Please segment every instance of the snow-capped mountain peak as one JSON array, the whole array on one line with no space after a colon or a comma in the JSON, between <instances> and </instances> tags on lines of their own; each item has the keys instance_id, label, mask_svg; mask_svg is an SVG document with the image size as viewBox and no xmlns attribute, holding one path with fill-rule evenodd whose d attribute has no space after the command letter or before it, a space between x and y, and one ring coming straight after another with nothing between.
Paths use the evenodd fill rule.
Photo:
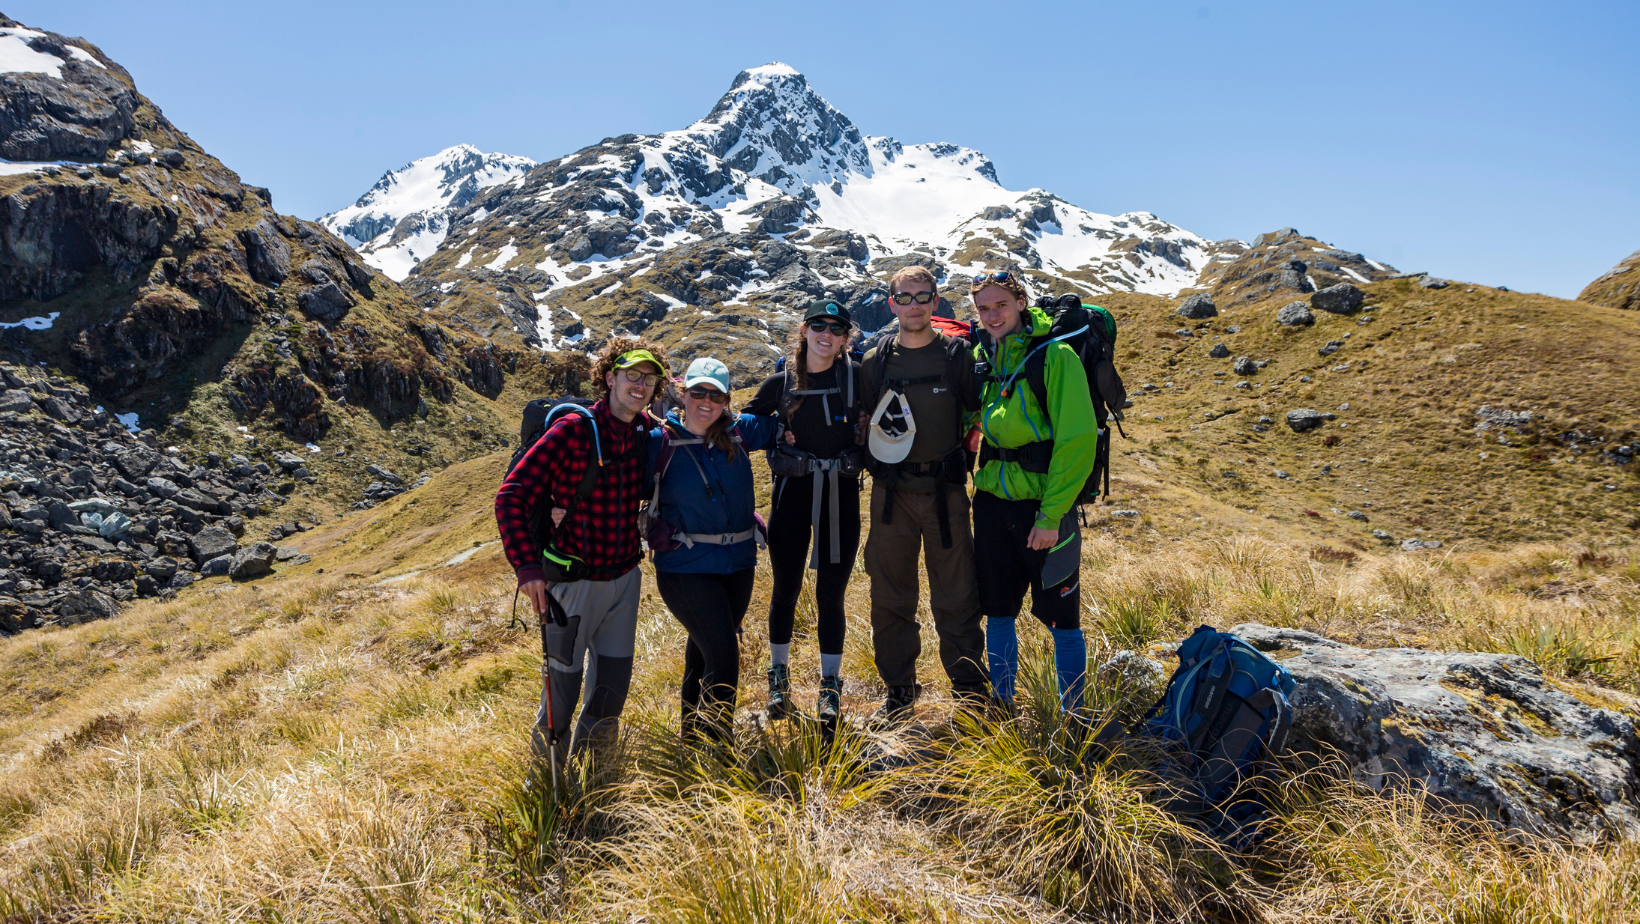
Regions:
<instances>
[{"instance_id":1,"label":"snow-capped mountain peak","mask_svg":"<svg viewBox=\"0 0 1640 924\"><path fill-rule=\"evenodd\" d=\"M433 254L448 232L449 215L469 204L480 191L520 176L536 164L532 159L515 155L486 153L469 144L459 144L388 172L353 205L324 216L318 221L359 249L364 258L395 280L402 280L419 261Z\"/></svg>"}]
</instances>

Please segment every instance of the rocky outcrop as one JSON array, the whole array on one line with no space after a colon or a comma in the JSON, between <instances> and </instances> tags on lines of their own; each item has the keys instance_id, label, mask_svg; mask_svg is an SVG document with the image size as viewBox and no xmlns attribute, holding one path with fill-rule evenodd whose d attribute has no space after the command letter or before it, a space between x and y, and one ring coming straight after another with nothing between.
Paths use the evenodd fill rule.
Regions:
<instances>
[{"instance_id":1,"label":"rocky outcrop","mask_svg":"<svg viewBox=\"0 0 1640 924\"><path fill-rule=\"evenodd\" d=\"M1223 304L1238 304L1285 296L1290 298L1316 292L1341 284L1363 284L1390 278L1397 273L1393 267L1369 259L1360 254L1339 250L1289 227L1278 231L1259 235L1245 251L1211 273L1204 272L1201 285L1210 285L1213 295Z\"/></svg>"},{"instance_id":2,"label":"rocky outcrop","mask_svg":"<svg viewBox=\"0 0 1640 924\"><path fill-rule=\"evenodd\" d=\"M1584 288L1576 298L1580 301L1606 307L1629 310L1640 310L1640 250L1638 250Z\"/></svg>"},{"instance_id":3,"label":"rocky outcrop","mask_svg":"<svg viewBox=\"0 0 1640 924\"><path fill-rule=\"evenodd\" d=\"M1608 709L1595 707L1555 687L1533 663L1514 655L1352 647L1306 632L1244 623L1230 630L1282 663L1296 679L1292 748L1342 755L1357 782L1372 789L1417 784L1438 800L1475 813L1505 828L1566 837L1582 842L1640 836L1640 746L1633 718Z\"/></svg>"},{"instance_id":4,"label":"rocky outcrop","mask_svg":"<svg viewBox=\"0 0 1640 924\"><path fill-rule=\"evenodd\" d=\"M140 103L123 68L105 60L89 46L54 33L26 29L16 22L0 15L0 27L14 30L38 57L33 67L43 68L40 72L0 74L0 156L12 161L100 160L107 150L132 134L136 127L135 114Z\"/></svg>"},{"instance_id":5,"label":"rocky outcrop","mask_svg":"<svg viewBox=\"0 0 1640 924\"><path fill-rule=\"evenodd\" d=\"M451 401L456 382L480 382L492 395L501 391L497 378L512 362L496 357L477 373L463 358L490 345L441 327L341 241L315 224L277 214L267 190L251 186L203 151L136 90L129 74L88 46L3 21L25 39L40 73L0 73L0 157L78 162L0 175L0 318L49 313L39 302L73 298L49 339L15 327L0 332L0 353L29 362L56 362L87 384L103 403L123 402L136 394L167 417L189 406L188 383L226 381L226 399L247 424L259 418L306 442L326 433L341 406L362 406L386 423L426 408L426 401ZM437 327L448 350L433 356L418 332ZM56 409L47 401L35 403L49 415Z\"/></svg>"}]
</instances>

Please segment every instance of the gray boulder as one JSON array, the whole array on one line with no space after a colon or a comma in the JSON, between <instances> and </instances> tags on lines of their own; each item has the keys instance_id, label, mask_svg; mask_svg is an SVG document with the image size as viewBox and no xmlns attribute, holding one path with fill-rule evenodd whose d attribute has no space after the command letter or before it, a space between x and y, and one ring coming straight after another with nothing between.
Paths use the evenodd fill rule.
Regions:
<instances>
[{"instance_id":1,"label":"gray boulder","mask_svg":"<svg viewBox=\"0 0 1640 924\"><path fill-rule=\"evenodd\" d=\"M1318 349L1318 354L1323 357L1329 356L1346 346L1345 341L1339 340L1332 340L1327 342L1324 346Z\"/></svg>"},{"instance_id":2,"label":"gray boulder","mask_svg":"<svg viewBox=\"0 0 1640 924\"><path fill-rule=\"evenodd\" d=\"M1196 293L1187 298L1176 311L1177 315L1194 320L1198 320L1217 316L1218 312L1212 296L1207 293Z\"/></svg>"},{"instance_id":3,"label":"gray boulder","mask_svg":"<svg viewBox=\"0 0 1640 924\"><path fill-rule=\"evenodd\" d=\"M1243 356L1236 359L1232 366L1233 373L1239 376L1250 376L1255 375L1258 371L1258 365L1249 357Z\"/></svg>"},{"instance_id":4,"label":"gray boulder","mask_svg":"<svg viewBox=\"0 0 1640 924\"><path fill-rule=\"evenodd\" d=\"M24 389L10 389L0 394L0 412L14 412L23 413L34 409L35 405L31 395Z\"/></svg>"},{"instance_id":5,"label":"gray boulder","mask_svg":"<svg viewBox=\"0 0 1640 924\"><path fill-rule=\"evenodd\" d=\"M1353 314L1359 311L1364 300L1362 291L1352 284L1341 283L1319 290L1311 295L1310 303L1315 309L1341 315Z\"/></svg>"},{"instance_id":6,"label":"gray boulder","mask_svg":"<svg viewBox=\"0 0 1640 924\"><path fill-rule=\"evenodd\" d=\"M1288 304L1278 311L1276 317L1277 323L1286 326L1306 326L1314 324L1315 318L1306 303L1302 301L1295 301Z\"/></svg>"},{"instance_id":7,"label":"gray boulder","mask_svg":"<svg viewBox=\"0 0 1640 924\"><path fill-rule=\"evenodd\" d=\"M402 485L403 482L401 477L379 465L375 464L370 464L366 466L366 472L375 477L383 481L396 485Z\"/></svg>"},{"instance_id":8,"label":"gray boulder","mask_svg":"<svg viewBox=\"0 0 1640 924\"><path fill-rule=\"evenodd\" d=\"M206 561L201 564L199 573L201 577L227 576L231 571L232 555L222 555Z\"/></svg>"},{"instance_id":9,"label":"gray boulder","mask_svg":"<svg viewBox=\"0 0 1640 924\"><path fill-rule=\"evenodd\" d=\"M1419 277L1417 281L1419 286L1426 289L1441 289L1447 287L1451 283L1447 280L1430 276L1426 274Z\"/></svg>"},{"instance_id":10,"label":"gray boulder","mask_svg":"<svg viewBox=\"0 0 1640 924\"><path fill-rule=\"evenodd\" d=\"M188 541L190 549L196 562L203 563L234 552L238 547L238 542L229 531L218 526L212 526L204 529L190 537Z\"/></svg>"},{"instance_id":11,"label":"gray boulder","mask_svg":"<svg viewBox=\"0 0 1640 924\"><path fill-rule=\"evenodd\" d=\"M1305 432L1319 427L1323 424L1325 419L1323 415L1312 409L1296 409L1286 413L1286 422L1294 432Z\"/></svg>"},{"instance_id":12,"label":"gray boulder","mask_svg":"<svg viewBox=\"0 0 1640 924\"><path fill-rule=\"evenodd\" d=\"M1226 345L1220 343L1215 345L1210 349L1208 354L1210 358L1225 358L1229 356L1229 351Z\"/></svg>"},{"instance_id":13,"label":"gray boulder","mask_svg":"<svg viewBox=\"0 0 1640 924\"><path fill-rule=\"evenodd\" d=\"M1570 838L1580 843L1640 837L1640 747L1634 720L1615 711L1594 707L1548 683L1537 666L1520 656L1398 648L1369 650L1352 647L1303 631L1243 623L1230 630L1278 659L1295 676L1293 748L1341 754L1357 782L1373 790L1416 784L1443 803L1476 813L1503 828Z\"/></svg>"},{"instance_id":14,"label":"gray boulder","mask_svg":"<svg viewBox=\"0 0 1640 924\"><path fill-rule=\"evenodd\" d=\"M150 560L144 565L143 570L158 581L164 583L177 573L178 567L177 562L169 557L162 556Z\"/></svg>"},{"instance_id":15,"label":"gray boulder","mask_svg":"<svg viewBox=\"0 0 1640 924\"><path fill-rule=\"evenodd\" d=\"M228 574L235 580L247 580L262 576L270 572L277 556L277 549L273 544L266 542L259 542L251 546L242 548L233 556Z\"/></svg>"}]
</instances>

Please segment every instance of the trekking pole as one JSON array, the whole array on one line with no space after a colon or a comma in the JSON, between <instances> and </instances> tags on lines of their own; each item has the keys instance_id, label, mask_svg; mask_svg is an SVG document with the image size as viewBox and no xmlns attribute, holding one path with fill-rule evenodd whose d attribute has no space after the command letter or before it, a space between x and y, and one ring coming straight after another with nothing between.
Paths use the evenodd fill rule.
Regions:
<instances>
[{"instance_id":1,"label":"trekking pole","mask_svg":"<svg viewBox=\"0 0 1640 924\"><path fill-rule=\"evenodd\" d=\"M548 760L551 779L552 809L553 814L551 844L555 867L559 874L561 890L567 890L567 876L562 864L562 853L560 846L562 801L560 792L557 747L559 732L556 727L551 690L551 658L547 632L547 620L543 617L540 621L543 658L542 668L543 694L549 733L548 742ZM540 616L549 616L557 625L564 626L568 622L561 605L551 594L549 585L547 593L548 613Z\"/></svg>"}]
</instances>

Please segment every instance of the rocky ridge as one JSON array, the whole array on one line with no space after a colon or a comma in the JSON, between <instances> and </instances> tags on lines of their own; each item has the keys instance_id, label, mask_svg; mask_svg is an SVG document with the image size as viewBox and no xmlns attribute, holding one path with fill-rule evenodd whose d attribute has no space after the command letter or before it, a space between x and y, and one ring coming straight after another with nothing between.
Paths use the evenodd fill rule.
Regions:
<instances>
[{"instance_id":1,"label":"rocky ridge","mask_svg":"<svg viewBox=\"0 0 1640 924\"><path fill-rule=\"evenodd\" d=\"M886 322L883 282L903 264L924 263L945 279L1010 266L1046 290L1070 286L1086 292L1137 291L1170 294L1190 285L1220 246L1144 212L1111 217L1080 209L1042 190L1009 191L998 182L994 165L979 152L949 144L906 145L891 138L866 136L790 67L775 64L742 72L707 116L687 129L655 135L622 135L535 167L527 175L490 187L450 218L449 237L404 280L433 316L499 343L545 349L594 346L615 331L640 331L661 337L687 358L696 340L740 345L746 357L731 364L748 373L765 369L781 345L760 342L795 319L794 308L817 296L843 300L870 327ZM651 329L664 318L671 328Z\"/></svg>"},{"instance_id":2,"label":"rocky ridge","mask_svg":"<svg viewBox=\"0 0 1640 924\"><path fill-rule=\"evenodd\" d=\"M1640 310L1640 249L1584 288L1577 297L1577 300L1601 306L1628 310Z\"/></svg>"},{"instance_id":3,"label":"rocky ridge","mask_svg":"<svg viewBox=\"0 0 1640 924\"><path fill-rule=\"evenodd\" d=\"M1302 299L1340 285L1363 285L1399 276L1395 268L1358 254L1338 249L1289 227L1257 236L1250 245L1223 247L1204 269L1194 287L1208 291L1223 305L1253 303L1276 297ZM1334 303L1324 298L1317 308Z\"/></svg>"},{"instance_id":4,"label":"rocky ridge","mask_svg":"<svg viewBox=\"0 0 1640 924\"><path fill-rule=\"evenodd\" d=\"M432 254L447 235L451 216L470 203L481 190L512 180L536 165L534 160L514 155L484 152L462 143L388 172L353 205L321 217L317 222L359 250L362 257L395 281L402 281L419 261Z\"/></svg>"},{"instance_id":5,"label":"rocky ridge","mask_svg":"<svg viewBox=\"0 0 1640 924\"><path fill-rule=\"evenodd\" d=\"M113 616L125 600L174 593L204 576L223 575L245 580L268 573L275 561L307 561L299 552L245 539L253 521L276 510L299 483L315 481L303 458L278 453L272 465L240 454L194 453L162 445L153 429L133 433L82 388L36 370L0 363L0 510L0 634L43 625L66 625ZM273 540L307 527L290 522L273 526L267 536Z\"/></svg>"}]
</instances>

